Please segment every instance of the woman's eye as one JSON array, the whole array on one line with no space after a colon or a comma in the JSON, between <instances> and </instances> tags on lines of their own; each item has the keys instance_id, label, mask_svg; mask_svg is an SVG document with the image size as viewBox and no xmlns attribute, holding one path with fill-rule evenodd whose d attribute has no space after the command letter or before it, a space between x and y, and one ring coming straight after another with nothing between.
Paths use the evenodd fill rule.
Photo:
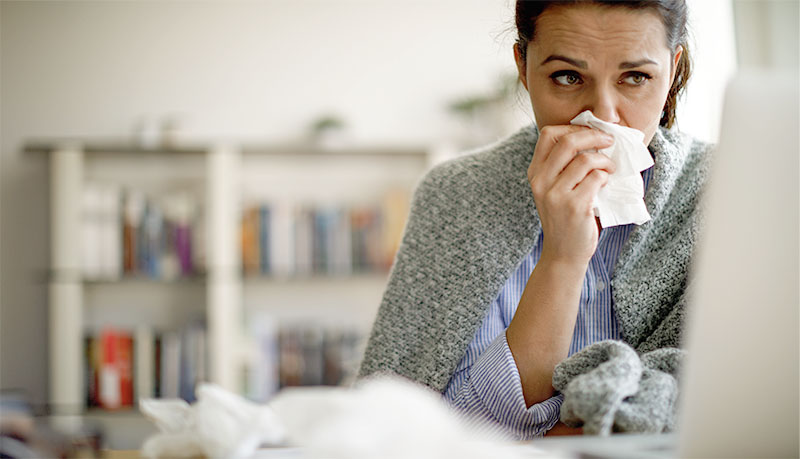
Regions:
<instances>
[{"instance_id":1,"label":"woman's eye","mask_svg":"<svg viewBox=\"0 0 800 459\"><path fill-rule=\"evenodd\" d=\"M636 86L642 85L648 80L652 78L650 75L643 73L636 72L628 75L623 78L622 82Z\"/></svg>"},{"instance_id":2,"label":"woman's eye","mask_svg":"<svg viewBox=\"0 0 800 459\"><path fill-rule=\"evenodd\" d=\"M577 73L573 72L557 72L551 75L551 77L556 84L563 86L570 86L575 85L581 83L581 78Z\"/></svg>"}]
</instances>

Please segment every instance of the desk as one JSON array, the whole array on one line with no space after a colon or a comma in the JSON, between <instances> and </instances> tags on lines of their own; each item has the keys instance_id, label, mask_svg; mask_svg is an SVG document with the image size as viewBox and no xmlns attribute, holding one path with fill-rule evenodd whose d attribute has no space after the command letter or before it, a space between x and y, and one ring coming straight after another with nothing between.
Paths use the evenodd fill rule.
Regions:
<instances>
[{"instance_id":1,"label":"desk","mask_svg":"<svg viewBox=\"0 0 800 459\"><path fill-rule=\"evenodd\" d=\"M304 459L307 457L300 448L263 448L256 451L252 457L254 459ZM106 459L142 459L139 450L103 450L103 457ZM193 458L186 459L205 459L205 456L196 456Z\"/></svg>"},{"instance_id":2,"label":"desk","mask_svg":"<svg viewBox=\"0 0 800 459\"><path fill-rule=\"evenodd\" d=\"M614 434L608 437L594 436L572 436L550 437L533 440L530 444L545 451L568 457L590 457L600 459L661 459L677 457L677 436L673 433L665 434Z\"/></svg>"},{"instance_id":3,"label":"desk","mask_svg":"<svg viewBox=\"0 0 800 459\"><path fill-rule=\"evenodd\" d=\"M103 450L103 457L107 459L139 459L143 456L140 455L138 450Z\"/></svg>"}]
</instances>

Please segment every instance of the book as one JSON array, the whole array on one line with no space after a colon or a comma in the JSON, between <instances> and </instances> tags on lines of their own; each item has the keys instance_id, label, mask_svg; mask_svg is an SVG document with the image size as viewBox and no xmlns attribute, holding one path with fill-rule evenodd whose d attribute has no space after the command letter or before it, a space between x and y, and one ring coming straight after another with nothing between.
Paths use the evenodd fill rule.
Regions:
<instances>
[{"instance_id":1,"label":"book","mask_svg":"<svg viewBox=\"0 0 800 459\"><path fill-rule=\"evenodd\" d=\"M252 338L253 352L247 366L247 385L246 394L249 399L259 402L265 402L279 389L279 329L276 323L266 314L255 314L248 322L250 334Z\"/></svg>"},{"instance_id":2,"label":"book","mask_svg":"<svg viewBox=\"0 0 800 459\"><path fill-rule=\"evenodd\" d=\"M175 331L164 332L161 339L160 354L161 365L160 378L160 398L179 398L179 373L181 354L181 341L179 333Z\"/></svg>"},{"instance_id":3,"label":"book","mask_svg":"<svg viewBox=\"0 0 800 459\"><path fill-rule=\"evenodd\" d=\"M110 328L104 328L100 337L101 344L100 351L98 378L98 395L99 405L107 409L115 409L133 406L132 355L132 338L129 334Z\"/></svg>"},{"instance_id":4,"label":"book","mask_svg":"<svg viewBox=\"0 0 800 459\"><path fill-rule=\"evenodd\" d=\"M335 208L333 216L332 233L330 237L330 249L331 257L327 272L337 275L350 275L353 271L353 256L351 220L349 210L345 208Z\"/></svg>"},{"instance_id":5,"label":"book","mask_svg":"<svg viewBox=\"0 0 800 459\"><path fill-rule=\"evenodd\" d=\"M155 388L156 368L156 345L154 333L151 327L144 325L139 325L135 331L135 337L134 341L135 345L134 359L135 363L134 380L134 385L135 399L138 401L144 398L152 398L156 396Z\"/></svg>"},{"instance_id":6,"label":"book","mask_svg":"<svg viewBox=\"0 0 800 459\"><path fill-rule=\"evenodd\" d=\"M116 186L105 185L100 190L99 215L99 238L98 242L100 253L99 274L101 278L114 280L119 278L122 273L122 231L121 198L120 190Z\"/></svg>"},{"instance_id":7,"label":"book","mask_svg":"<svg viewBox=\"0 0 800 459\"><path fill-rule=\"evenodd\" d=\"M118 333L116 341L117 345L117 366L119 370L120 394L120 405L123 407L132 407L134 402L133 393L134 395L133 380L133 336L127 333Z\"/></svg>"},{"instance_id":8,"label":"book","mask_svg":"<svg viewBox=\"0 0 800 459\"><path fill-rule=\"evenodd\" d=\"M300 276L307 276L313 273L314 267L314 211L309 205L301 205L294 208L294 217L293 221L294 227L294 274Z\"/></svg>"},{"instance_id":9,"label":"book","mask_svg":"<svg viewBox=\"0 0 800 459\"><path fill-rule=\"evenodd\" d=\"M83 189L81 207L81 232L82 236L81 247L81 255L82 275L88 279L97 279L101 277L102 271L101 246L100 242L102 230L102 192L100 186L95 183L85 183Z\"/></svg>"},{"instance_id":10,"label":"book","mask_svg":"<svg viewBox=\"0 0 800 459\"><path fill-rule=\"evenodd\" d=\"M179 383L179 397L191 403L196 400L195 391L197 384L207 380L206 367L206 357L207 353L206 344L206 333L205 328L200 322L194 322L189 324L180 331L180 358L178 379Z\"/></svg>"},{"instance_id":11,"label":"book","mask_svg":"<svg viewBox=\"0 0 800 459\"><path fill-rule=\"evenodd\" d=\"M259 207L258 238L259 241L258 246L260 251L259 255L260 267L260 274L271 274L271 268L272 258L270 241L271 237L271 210L269 206L264 204Z\"/></svg>"},{"instance_id":12,"label":"book","mask_svg":"<svg viewBox=\"0 0 800 459\"><path fill-rule=\"evenodd\" d=\"M259 274L261 268L259 259L260 253L260 249L259 244L260 242L258 225L260 221L259 215L259 211L257 207L248 207L243 211L241 227L241 242L243 270L246 275L255 275Z\"/></svg>"},{"instance_id":13,"label":"book","mask_svg":"<svg viewBox=\"0 0 800 459\"><path fill-rule=\"evenodd\" d=\"M135 190L126 190L123 196L123 270L124 274L132 274L139 271L140 235L141 218L144 211L145 201L143 195Z\"/></svg>"},{"instance_id":14,"label":"book","mask_svg":"<svg viewBox=\"0 0 800 459\"><path fill-rule=\"evenodd\" d=\"M271 272L275 277L287 277L293 274L295 270L295 263L294 250L295 246L294 217L295 213L291 204L284 202L280 202L271 205L270 233L271 239L269 243L270 247L270 254L272 258L270 262Z\"/></svg>"},{"instance_id":15,"label":"book","mask_svg":"<svg viewBox=\"0 0 800 459\"><path fill-rule=\"evenodd\" d=\"M87 407L95 407L100 406L99 391L99 361L100 357L99 342L97 338L93 336L84 336L84 385L86 398L86 403Z\"/></svg>"},{"instance_id":16,"label":"book","mask_svg":"<svg viewBox=\"0 0 800 459\"><path fill-rule=\"evenodd\" d=\"M300 355L302 371L300 381L300 385L306 386L317 385L322 385L324 381L324 372L325 368L324 355L324 332L322 328L318 327L305 327L299 331L300 340L301 344Z\"/></svg>"}]
</instances>

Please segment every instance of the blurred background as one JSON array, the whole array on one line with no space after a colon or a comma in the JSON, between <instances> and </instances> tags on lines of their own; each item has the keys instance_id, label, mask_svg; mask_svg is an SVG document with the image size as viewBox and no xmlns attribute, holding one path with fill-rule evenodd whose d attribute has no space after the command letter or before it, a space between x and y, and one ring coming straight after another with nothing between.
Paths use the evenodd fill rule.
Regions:
<instances>
[{"instance_id":1,"label":"blurred background","mask_svg":"<svg viewBox=\"0 0 800 459\"><path fill-rule=\"evenodd\" d=\"M105 446L135 449L151 428L134 410L138 396L192 397L195 382L211 380L260 402L285 385L343 384L350 380L377 307L403 226L413 185L433 164L497 140L533 122L526 93L516 83L512 0L362 1L287 0L251 2L110 2L0 2L0 223L0 389L30 403L35 414L80 415L102 429ZM798 68L798 4L794 1L689 0L695 71L679 113L679 129L711 142L717 139L725 83L739 68Z\"/></svg>"}]
</instances>

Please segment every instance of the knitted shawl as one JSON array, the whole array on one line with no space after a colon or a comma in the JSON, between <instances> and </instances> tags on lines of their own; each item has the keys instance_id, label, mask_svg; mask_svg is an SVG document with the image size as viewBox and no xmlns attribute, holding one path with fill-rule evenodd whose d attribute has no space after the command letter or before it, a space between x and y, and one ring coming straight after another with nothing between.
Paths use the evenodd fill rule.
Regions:
<instances>
[{"instance_id":1,"label":"knitted shawl","mask_svg":"<svg viewBox=\"0 0 800 459\"><path fill-rule=\"evenodd\" d=\"M496 144L433 167L419 183L413 197L408 221L369 340L360 370L361 377L376 373L394 373L443 392L493 301L535 243L542 229L527 176L539 130L532 124ZM679 347L684 312L687 277L700 223L698 208L699 193L708 175L708 146L670 129L659 128L648 146L656 165L644 200L653 219L632 231L619 256L611 284L617 317L624 341L641 353L665 347Z\"/></svg>"}]
</instances>

